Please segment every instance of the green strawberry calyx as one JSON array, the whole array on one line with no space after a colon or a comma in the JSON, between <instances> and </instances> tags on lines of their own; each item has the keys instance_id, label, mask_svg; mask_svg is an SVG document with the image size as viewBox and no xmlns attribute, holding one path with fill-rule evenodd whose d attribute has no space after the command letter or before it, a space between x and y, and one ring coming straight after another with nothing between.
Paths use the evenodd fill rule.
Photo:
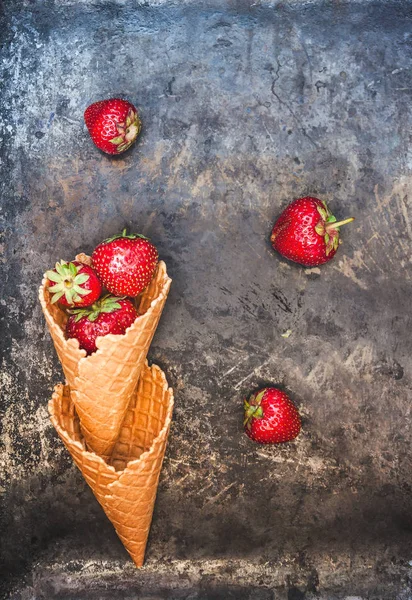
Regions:
<instances>
[{"instance_id":1,"label":"green strawberry calyx","mask_svg":"<svg viewBox=\"0 0 412 600\"><path fill-rule=\"evenodd\" d=\"M261 419L264 415L263 410L261 406L261 402L267 390L264 390L252 395L248 402L245 398L244 403L244 407L245 415L243 424L250 430L253 420L254 419Z\"/></svg>"},{"instance_id":2,"label":"green strawberry calyx","mask_svg":"<svg viewBox=\"0 0 412 600\"><path fill-rule=\"evenodd\" d=\"M339 228L343 225L355 221L353 217L337 222L336 218L330 211L325 201L321 201L323 206L318 206L317 210L321 218L316 225L315 228L316 233L324 238L326 249L326 257L334 250L336 251L341 241L339 237L340 232Z\"/></svg>"},{"instance_id":3,"label":"green strawberry calyx","mask_svg":"<svg viewBox=\"0 0 412 600\"><path fill-rule=\"evenodd\" d=\"M117 297L110 295L106 295L97 301L91 306L73 309L71 309L68 311L71 315L75 315L75 322L77 322L84 317L87 317L89 321L94 322L98 318L101 313L111 313L121 308L119 301L125 299L125 296L121 297Z\"/></svg>"},{"instance_id":4,"label":"green strawberry calyx","mask_svg":"<svg viewBox=\"0 0 412 600\"><path fill-rule=\"evenodd\" d=\"M108 141L117 147L117 152L120 153L125 151L132 145L140 131L141 127L141 122L136 111L134 111L133 108L129 108L125 121L116 123L116 127L118 135L110 140Z\"/></svg>"},{"instance_id":5,"label":"green strawberry calyx","mask_svg":"<svg viewBox=\"0 0 412 600\"><path fill-rule=\"evenodd\" d=\"M127 234L127 228L123 229L122 233L118 234L104 240L102 243L105 244L109 243L117 239L123 238L130 239L143 239L147 240L148 238L145 236L141 234L137 234L131 233L132 234Z\"/></svg>"},{"instance_id":6,"label":"green strawberry calyx","mask_svg":"<svg viewBox=\"0 0 412 600\"><path fill-rule=\"evenodd\" d=\"M76 265L72 262L67 262L62 260L56 263L54 270L47 271L46 275L49 281L53 283L48 289L51 294L51 302L54 303L64 296L67 302L71 304L81 301L82 297L90 293L92 291L81 286L88 281L90 276L85 273L78 273L84 265Z\"/></svg>"}]
</instances>

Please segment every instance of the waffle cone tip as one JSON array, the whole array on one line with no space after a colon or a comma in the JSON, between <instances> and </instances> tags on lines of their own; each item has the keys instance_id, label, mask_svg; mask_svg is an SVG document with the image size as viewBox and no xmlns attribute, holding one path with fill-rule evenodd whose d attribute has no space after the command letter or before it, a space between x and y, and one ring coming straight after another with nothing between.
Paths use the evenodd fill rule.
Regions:
<instances>
[{"instance_id":1,"label":"waffle cone tip","mask_svg":"<svg viewBox=\"0 0 412 600\"><path fill-rule=\"evenodd\" d=\"M59 435L117 532L126 549L137 566L142 566L149 531L159 478L168 436L173 408L173 391L168 386L164 373L155 365L149 368L146 362L129 407L109 464L100 456L87 450L69 387L61 384L56 387L48 405L51 420Z\"/></svg>"}]
</instances>

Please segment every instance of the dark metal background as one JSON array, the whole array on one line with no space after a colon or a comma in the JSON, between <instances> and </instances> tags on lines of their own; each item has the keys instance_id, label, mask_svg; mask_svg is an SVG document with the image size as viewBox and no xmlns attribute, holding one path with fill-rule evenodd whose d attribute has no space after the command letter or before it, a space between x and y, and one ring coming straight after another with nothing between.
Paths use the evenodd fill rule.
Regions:
<instances>
[{"instance_id":1,"label":"dark metal background","mask_svg":"<svg viewBox=\"0 0 412 600\"><path fill-rule=\"evenodd\" d=\"M312 598L411 598L411 305L411 192L412 6L410 2L184 2L7 2L2 6L2 212L5 233L2 247L2 343L4 347L1 468L2 476L1 550L2 594L15 599L214 598L297 600ZM173 277L172 290L149 356L164 369L176 392L176 410L144 570L135 570L109 524L49 423L46 407L53 385L63 377L36 298L43 271L60 258L69 259L126 226L150 236ZM342 230L343 243L332 263L309 271L286 262L272 252L268 239L273 221L290 200L308 194L324 197L338 218L354 215L356 222ZM263 383L279 384L288 390L303 414L303 433L295 443L279 447L257 447L242 434L242 398ZM114 95L126 96L140 108L144 129L137 145L121 158L111 159L94 148L83 124L83 112L88 103ZM291 328L288 340L280 335Z\"/></svg>"}]
</instances>

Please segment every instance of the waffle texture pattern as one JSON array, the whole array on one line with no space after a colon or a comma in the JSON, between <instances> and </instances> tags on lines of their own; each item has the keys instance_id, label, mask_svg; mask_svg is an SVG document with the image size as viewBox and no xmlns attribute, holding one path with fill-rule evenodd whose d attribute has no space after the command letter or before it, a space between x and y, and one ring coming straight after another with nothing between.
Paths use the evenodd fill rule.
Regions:
<instances>
[{"instance_id":1,"label":"waffle texture pattern","mask_svg":"<svg viewBox=\"0 0 412 600\"><path fill-rule=\"evenodd\" d=\"M45 276L39 291L39 298L52 339L70 389L71 401L74 405L80 421L80 427L87 448L110 462L129 404L133 395L170 288L171 280L167 275L165 262L161 261L150 284L136 300L136 306L139 316L122 336L110 334L106 336L97 338L97 351L89 356L80 348L77 340L65 338L66 313L57 305L51 303ZM91 259L82 253L75 258L86 263Z\"/></svg>"},{"instance_id":2,"label":"waffle texture pattern","mask_svg":"<svg viewBox=\"0 0 412 600\"><path fill-rule=\"evenodd\" d=\"M154 365L148 368L147 361L142 367L139 382L133 394L109 464L100 456L93 452L88 451L69 386L60 384L55 389L48 406L52 422L60 437L116 530L119 537L137 566L142 566L151 521L160 472L164 456L171 420L174 400L172 390L168 385L164 374L158 366Z\"/></svg>"}]
</instances>

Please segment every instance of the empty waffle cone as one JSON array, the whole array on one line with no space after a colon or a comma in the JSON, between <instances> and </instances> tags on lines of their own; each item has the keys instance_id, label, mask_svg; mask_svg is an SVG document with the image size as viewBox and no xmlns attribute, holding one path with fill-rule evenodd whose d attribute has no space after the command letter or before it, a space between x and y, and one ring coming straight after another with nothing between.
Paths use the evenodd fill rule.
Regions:
<instances>
[{"instance_id":1,"label":"empty waffle cone","mask_svg":"<svg viewBox=\"0 0 412 600\"><path fill-rule=\"evenodd\" d=\"M98 350L89 356L80 348L77 339L65 339L65 326L69 316L57 305L51 303L45 276L39 291L40 300L49 330L71 392L71 397L80 420L80 426L88 448L109 461L131 398L135 390L151 342L155 332L170 288L171 280L167 275L165 262L161 261L149 286L136 299L136 306L139 316L123 335L110 334L103 337L98 337L96 343ZM76 257L84 262L90 259L84 255Z\"/></svg>"},{"instance_id":2,"label":"empty waffle cone","mask_svg":"<svg viewBox=\"0 0 412 600\"><path fill-rule=\"evenodd\" d=\"M164 374L158 366L153 365L149 368L146 362L142 370L138 385L133 396L126 414L119 438L114 448L110 465L94 453L87 451L78 419L68 386L57 385L48 406L52 422L63 442L116 530L119 537L137 566L143 565L146 544L150 527L160 472L164 456L170 425L173 407L173 390L169 388Z\"/></svg>"}]
</instances>

